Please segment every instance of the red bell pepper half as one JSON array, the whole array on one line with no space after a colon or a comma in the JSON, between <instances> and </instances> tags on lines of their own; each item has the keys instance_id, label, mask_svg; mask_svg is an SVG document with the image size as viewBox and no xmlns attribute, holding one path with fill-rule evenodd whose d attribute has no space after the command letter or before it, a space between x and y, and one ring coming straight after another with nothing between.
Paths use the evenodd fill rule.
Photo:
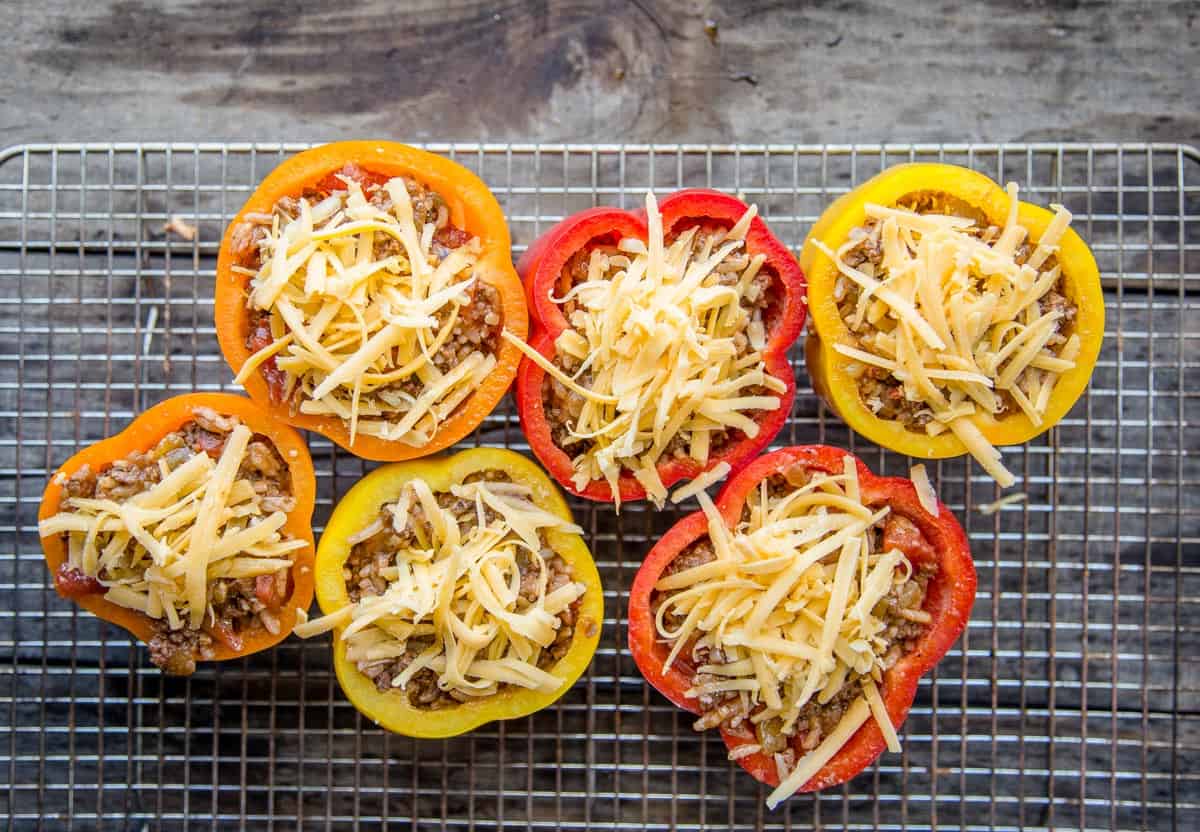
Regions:
<instances>
[{"instance_id":1,"label":"red bell pepper half","mask_svg":"<svg viewBox=\"0 0 1200 832\"><path fill-rule=\"evenodd\" d=\"M876 477L855 457L864 505L890 507L884 541L901 549L915 568L934 560L939 568L928 584L924 607L933 621L915 648L885 673L880 691L892 723L898 728L909 712L920 678L935 666L965 629L976 594L976 574L965 533L949 509L940 503L936 518L923 509L911 480L897 477ZM629 647L644 678L678 707L699 714L696 700L685 696L692 674L681 657L664 673L662 668L672 646L657 637L651 600L654 587L667 566L699 539L708 535L708 521L701 511L682 519L666 533L648 554L634 579L629 598ZM749 493L764 479L798 465L832 475L841 474L847 451L827 446L788 447L761 457L729 479L714 503L729 527L736 525ZM886 747L885 739L874 719L869 719L822 769L799 790L809 792L844 783L869 766ZM780 783L775 763L770 754L757 753L741 758L738 763L758 780L774 787ZM721 731L729 750L756 740L751 728L744 733Z\"/></svg>"},{"instance_id":2,"label":"red bell pepper half","mask_svg":"<svg viewBox=\"0 0 1200 832\"><path fill-rule=\"evenodd\" d=\"M786 353L802 330L806 314L806 282L795 258L786 246L774 236L762 220L755 217L746 236L746 250L750 255L765 254L764 271L774 274L779 301L768 316L767 344L763 351L766 371L788 386L779 396L780 408L760 414L758 436L728 443L703 466L689 458L672 458L659 463L658 473L666 488L684 478L692 478L726 460L735 471L763 450L785 424L794 396L794 375ZM574 254L594 243L615 243L623 238L647 239L646 211L598 207L568 216L535 241L517 264L526 289L532 318L531 346L549 360L555 359L555 340L569 325L560 307L549 298L564 291L559 284L565 265ZM576 495L599 501L614 501L610 486L604 481L592 481L582 492L573 485L571 457L553 442L551 428L546 416L541 392L546 372L526 357L520 365L514 394L522 427L534 454L562 487ZM665 236L677 228L708 221L732 227L749 207L734 197L713 190L691 189L674 193L658 202ZM629 472L623 472L617 482L621 502L643 499L646 491Z\"/></svg>"}]
</instances>

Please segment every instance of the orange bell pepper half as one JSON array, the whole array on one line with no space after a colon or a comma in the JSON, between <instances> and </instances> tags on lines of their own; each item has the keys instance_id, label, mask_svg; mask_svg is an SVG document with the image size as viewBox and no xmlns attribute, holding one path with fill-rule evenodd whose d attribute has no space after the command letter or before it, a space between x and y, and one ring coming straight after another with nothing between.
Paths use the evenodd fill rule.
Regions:
<instances>
[{"instance_id":1,"label":"orange bell pepper half","mask_svg":"<svg viewBox=\"0 0 1200 832\"><path fill-rule=\"evenodd\" d=\"M293 429L276 421L246 397L222 393L198 393L176 396L146 410L119 433L90 446L69 458L50 478L39 509L39 522L58 514L66 497L65 486L70 477L86 465L95 471L137 452L149 451L165 436L193 420L196 408L209 408L221 415L235 416L256 434L268 438L288 467L295 506L279 531L308 544L292 553L293 560L286 598L273 598L280 632L273 634L260 627L245 637L222 627L205 626L213 641L214 660L220 661L245 656L270 648L288 636L296 624L297 608L307 610L313 598L315 551L311 520L315 502L316 480L311 458L302 436ZM147 644L154 637L153 620L142 612L109 602L103 595L104 588L97 580L69 567L67 546L61 534L41 538L44 555L58 593L102 619L125 629Z\"/></svg>"},{"instance_id":2,"label":"orange bell pepper half","mask_svg":"<svg viewBox=\"0 0 1200 832\"><path fill-rule=\"evenodd\" d=\"M446 203L451 224L477 238L483 248L472 274L497 290L502 327L523 340L528 334L528 320L523 288L511 262L511 240L503 213L492 192L475 174L449 159L399 143L376 141L344 141L316 147L285 160L264 179L228 227L218 255L214 315L220 348L235 375L255 351L246 344L251 334L251 315L247 303L249 277L233 268L240 265L233 234L248 214L269 213L281 197L299 197L306 190L328 186L332 177L349 164L361 169L366 181L381 182L396 176L410 176L436 192ZM248 395L274 417L296 427L318 432L360 457L383 461L396 461L422 457L454 444L477 428L504 396L516 375L522 354L502 338L496 347L496 369L440 426L428 442L418 447L359 433L351 442L350 430L342 419L329 415L302 414L272 391L272 384L279 385L283 375L270 359L244 382Z\"/></svg>"}]
</instances>

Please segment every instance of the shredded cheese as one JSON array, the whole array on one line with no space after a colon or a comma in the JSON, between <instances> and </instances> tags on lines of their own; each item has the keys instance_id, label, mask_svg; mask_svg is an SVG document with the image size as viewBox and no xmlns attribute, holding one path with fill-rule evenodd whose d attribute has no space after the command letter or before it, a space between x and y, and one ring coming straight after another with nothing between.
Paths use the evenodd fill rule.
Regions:
<instances>
[{"instance_id":1,"label":"shredded cheese","mask_svg":"<svg viewBox=\"0 0 1200 832\"><path fill-rule=\"evenodd\" d=\"M766 803L769 809L773 809L797 791L826 765L867 720L872 715L866 699L860 698L854 701L836 727L815 749L800 760L767 798Z\"/></svg>"},{"instance_id":2,"label":"shredded cheese","mask_svg":"<svg viewBox=\"0 0 1200 832\"><path fill-rule=\"evenodd\" d=\"M702 235L694 226L667 243L655 198L647 193L648 241L624 239L615 247L594 247L589 256L586 279L577 282L561 297L549 297L563 307L570 326L556 341L557 362L551 362L526 345L524 353L582 401L578 418L569 424L564 450L573 455L573 482L581 491L594 481L607 481L616 497L621 471L629 471L643 485L652 501L660 508L669 496L657 476L656 465L682 439L682 450L703 467L708 465L714 436L731 429L755 437L759 429L752 413L778 409L785 383L767 373L762 353L767 341L761 301L765 291L760 274L766 255L747 253L744 239L756 212L752 206L728 231Z\"/></svg>"},{"instance_id":3,"label":"shredded cheese","mask_svg":"<svg viewBox=\"0 0 1200 832\"><path fill-rule=\"evenodd\" d=\"M1027 494L1023 492L1006 495L993 502L980 505L977 509L979 513L988 516L997 513L1007 506L1021 503L1027 501Z\"/></svg>"},{"instance_id":4,"label":"shredded cheese","mask_svg":"<svg viewBox=\"0 0 1200 832\"><path fill-rule=\"evenodd\" d=\"M862 683L862 688L872 714L880 728L886 742L888 750L894 753L900 753L901 748L898 736L884 701L875 682L865 678Z\"/></svg>"},{"instance_id":5,"label":"shredded cheese","mask_svg":"<svg viewBox=\"0 0 1200 832\"><path fill-rule=\"evenodd\" d=\"M882 601L890 597L911 605L912 566L902 551L880 551L877 532L888 516L889 508L873 509L862 504L857 466L847 456L843 474L812 472L806 484L780 493L766 481L750 494L741 522L730 531L713 503L701 493L701 507L708 517L713 560L684 567L659 579L655 625L659 636L671 645L664 670L685 659L698 665L694 684L684 695L694 698L736 694L746 705L739 719L757 725L769 721L788 737L804 730L812 710L840 695L846 702L845 715L825 740L781 775L782 783L767 803L772 807L806 783L868 718L875 718L893 750L899 743L877 686L896 655ZM697 723L698 729L719 724L707 713ZM902 610L928 622L918 604ZM721 704L704 708L719 715Z\"/></svg>"},{"instance_id":6,"label":"shredded cheese","mask_svg":"<svg viewBox=\"0 0 1200 832\"><path fill-rule=\"evenodd\" d=\"M924 464L916 464L910 468L910 477L914 485L918 500L923 509L933 517L937 517L939 513L939 503L936 493Z\"/></svg>"},{"instance_id":7,"label":"shredded cheese","mask_svg":"<svg viewBox=\"0 0 1200 832\"><path fill-rule=\"evenodd\" d=\"M835 296L844 298L851 286L857 290L857 301L845 320L855 343L837 343L832 348L856 363L882 369L899 383L903 397L929 414L923 429L932 436L951 430L994 479L1006 488L1016 480L975 423L978 416L998 417L1017 408L1036 425L1041 425L1053 390L1061 374L1073 368L1079 337L1069 334L1071 307L1042 303L1061 281L1060 267L1051 260L1072 216L1063 206L1052 206L1057 214L1027 258L1018 253L1029 232L1017 222L1018 187L1008 185L1012 209L999 233L978 227L967 218L867 204L868 229L834 251L817 239L812 241L840 270ZM851 266L846 257L866 240L881 253L878 268L871 262ZM876 414L885 407L881 397L872 394L863 401Z\"/></svg>"},{"instance_id":8,"label":"shredded cheese","mask_svg":"<svg viewBox=\"0 0 1200 832\"><path fill-rule=\"evenodd\" d=\"M480 245L474 238L461 247L448 250L434 243L435 223L418 223L404 178L391 178L369 198L355 178L344 175L345 190L337 190L315 205L305 198L299 199L295 218L276 214L260 243L261 264L249 283L248 306L269 314L274 340L248 358L237 377L241 383L273 356L301 413L339 417L349 426L351 445L360 434L420 447L495 368L496 357L481 346L469 351L446 370L439 369L433 358L449 340L465 306L472 303Z\"/></svg>"},{"instance_id":9,"label":"shredded cheese","mask_svg":"<svg viewBox=\"0 0 1200 832\"><path fill-rule=\"evenodd\" d=\"M722 461L712 468L698 476L685 485L678 488L671 494L671 501L676 504L681 503L723 479L731 471L731 466L727 461Z\"/></svg>"},{"instance_id":10,"label":"shredded cheese","mask_svg":"<svg viewBox=\"0 0 1200 832\"><path fill-rule=\"evenodd\" d=\"M333 613L311 620L306 613L293 630L294 634L301 638L309 638L332 630L349 622L353 611L352 606L346 606Z\"/></svg>"},{"instance_id":11,"label":"shredded cheese","mask_svg":"<svg viewBox=\"0 0 1200 832\"><path fill-rule=\"evenodd\" d=\"M307 544L291 538L281 530L287 518L285 512L266 508L262 494L239 472L253 433L244 424L235 423L215 463L205 452L195 452L171 468L169 452L159 459L161 479L128 499L67 497L60 512L38 523L40 536L68 535L68 565L97 580L105 588L104 597L113 603L168 622L170 629L200 628L206 618L216 619L208 594L213 581L222 578L248 578L274 574L291 567L291 552Z\"/></svg>"},{"instance_id":12,"label":"shredded cheese","mask_svg":"<svg viewBox=\"0 0 1200 832\"><path fill-rule=\"evenodd\" d=\"M442 501L422 480L408 483L396 501L383 507L380 515L352 538L361 543L379 534L397 534L402 542L380 573L389 583L380 594L365 594L331 614L298 625L294 632L304 638L337 628L346 644L348 658L372 677L400 656L416 656L391 678L392 686L405 692L416 674L426 668L437 674L439 690L463 701L492 695L505 685L552 692L564 681L542 667L545 651L554 643L561 626L560 614L584 595L585 584L568 580L553 583L541 534L548 529L580 534L579 527L536 505L528 488L517 483L480 480L453 485ZM535 592L523 583L535 574Z\"/></svg>"}]
</instances>

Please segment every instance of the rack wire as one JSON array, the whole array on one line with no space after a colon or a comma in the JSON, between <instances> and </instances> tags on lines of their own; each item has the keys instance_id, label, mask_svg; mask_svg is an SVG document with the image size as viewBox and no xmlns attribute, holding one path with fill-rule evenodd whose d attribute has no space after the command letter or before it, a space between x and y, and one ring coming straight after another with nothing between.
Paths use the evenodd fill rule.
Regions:
<instances>
[{"instance_id":1,"label":"rack wire","mask_svg":"<svg viewBox=\"0 0 1200 832\"><path fill-rule=\"evenodd\" d=\"M710 186L744 195L792 247L830 200L880 169L903 160L946 160L1020 183L1026 199L1067 204L1100 261L1108 306L1107 340L1089 391L1057 429L1006 456L1029 499L987 517L977 510L1000 494L980 469L959 458L934 465L939 491L968 530L981 581L970 628L920 690L903 732L903 748L839 789L794 798L776 813L764 810L765 791L725 758L723 745L645 685L625 649L625 594L642 555L681 512L572 503L603 574L607 612L602 643L588 674L554 708L446 741L417 741L388 734L359 716L335 686L327 641L290 640L263 655L203 668L187 680L163 677L125 633L60 600L51 589L36 534L36 509L47 474L78 448L119 429L137 412L173 394L232 387L211 322L213 267L224 224L266 172L300 145L29 145L0 151L0 655L0 814L9 829L411 830L606 829L1200 828L1200 671L1200 444L1200 153L1176 145L696 146L436 145L486 179L506 209L518 252L560 217L595 204L637 205L646 189ZM905 473L909 462L853 436L813 395L798 348L793 356L800 390L779 444L823 442L850 447L879 472ZM370 465L310 436L319 478L318 529L335 501ZM468 442L528 449L507 399ZM199 228L193 241L162 230L173 215Z\"/></svg>"}]
</instances>

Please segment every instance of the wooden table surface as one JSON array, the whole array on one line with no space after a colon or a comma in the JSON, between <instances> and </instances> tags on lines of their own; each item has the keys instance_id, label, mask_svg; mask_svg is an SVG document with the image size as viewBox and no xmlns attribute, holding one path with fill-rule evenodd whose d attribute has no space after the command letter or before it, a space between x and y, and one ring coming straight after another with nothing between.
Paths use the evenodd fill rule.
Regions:
<instances>
[{"instance_id":1,"label":"wooden table surface","mask_svg":"<svg viewBox=\"0 0 1200 832\"><path fill-rule=\"evenodd\" d=\"M866 0L800 3L700 2L427 2L406 10L388 0L362 0L339 9L295 0L96 0L85 5L67 0L10 0L0 72L0 143L62 140L313 140L373 136L417 140L817 142L1061 140L1200 140L1200 2L1037 2L1033 0L909 3Z\"/></svg>"}]
</instances>

